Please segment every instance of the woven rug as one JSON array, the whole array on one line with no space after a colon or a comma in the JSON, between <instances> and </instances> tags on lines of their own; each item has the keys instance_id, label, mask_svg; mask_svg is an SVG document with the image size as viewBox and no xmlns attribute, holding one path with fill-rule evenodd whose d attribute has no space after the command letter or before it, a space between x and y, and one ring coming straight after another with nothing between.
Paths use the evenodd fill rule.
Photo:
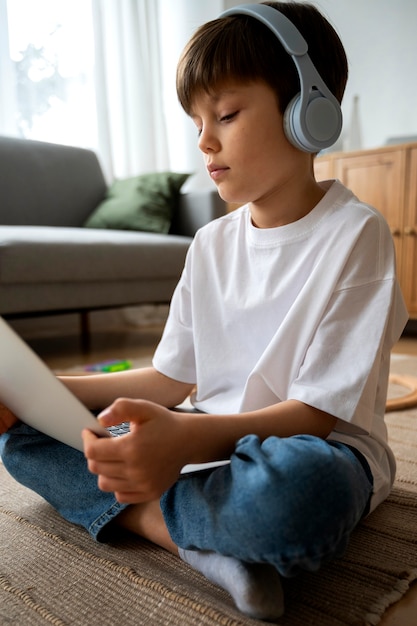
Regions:
<instances>
[{"instance_id":1,"label":"woven rug","mask_svg":"<svg viewBox=\"0 0 417 626\"><path fill-rule=\"evenodd\" d=\"M95 544L84 531L65 522L39 497L14 482L0 464L0 624L24 626L113 626L118 623L127 626L255 626L261 622L243 616L235 610L229 596L172 555L140 539L127 535L108 545ZM396 481L390 497L357 528L345 556L316 574L306 574L284 582L286 614L275 623L284 626L300 626L377 625L388 606L401 598L417 575L417 409L388 413L387 419L391 444L397 456L398 468ZM392 372L417 376L417 358L393 357ZM401 390L391 389L390 394L400 394Z\"/></svg>"}]
</instances>

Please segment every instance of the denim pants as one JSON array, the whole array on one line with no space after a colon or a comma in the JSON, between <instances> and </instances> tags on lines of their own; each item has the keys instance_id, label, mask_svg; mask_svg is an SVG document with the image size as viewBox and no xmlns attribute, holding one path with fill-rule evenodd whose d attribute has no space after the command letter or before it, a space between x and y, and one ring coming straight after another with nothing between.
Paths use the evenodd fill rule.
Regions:
<instances>
[{"instance_id":1,"label":"denim pants","mask_svg":"<svg viewBox=\"0 0 417 626\"><path fill-rule=\"evenodd\" d=\"M325 562L342 554L356 525L367 511L372 490L372 477L366 460L355 450L343 444L306 435L287 438L270 437L262 442L253 434L238 440L230 465L180 478L161 498L161 507L167 527L175 544L185 549L208 550L235 557L245 562L263 562L273 564L282 576L292 576L302 570L315 571ZM66 519L87 529L94 539L104 542L108 525L125 507L116 501L113 494L100 491L97 486L97 477L89 472L82 453L42 434L23 424L18 424L0 437L0 452L4 466L16 480L41 495Z\"/></svg>"}]
</instances>

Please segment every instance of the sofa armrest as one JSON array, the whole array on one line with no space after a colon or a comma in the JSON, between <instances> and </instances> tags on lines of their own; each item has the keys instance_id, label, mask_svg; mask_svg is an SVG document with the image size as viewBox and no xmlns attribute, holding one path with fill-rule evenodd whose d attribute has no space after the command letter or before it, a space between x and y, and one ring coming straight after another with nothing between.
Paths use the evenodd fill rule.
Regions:
<instances>
[{"instance_id":1,"label":"sofa armrest","mask_svg":"<svg viewBox=\"0 0 417 626\"><path fill-rule=\"evenodd\" d=\"M96 154L91 150L31 140L9 137L0 137L0 224L25 226L29 225L44 226L81 226L105 195L107 186Z\"/></svg>"},{"instance_id":2,"label":"sofa armrest","mask_svg":"<svg viewBox=\"0 0 417 626\"><path fill-rule=\"evenodd\" d=\"M180 199L178 213L175 217L171 229L171 234L175 234L193 237L196 231L203 226L214 219L218 218L226 213L226 204L220 197L216 189L209 189L202 191L194 191L181 194Z\"/></svg>"}]
</instances>

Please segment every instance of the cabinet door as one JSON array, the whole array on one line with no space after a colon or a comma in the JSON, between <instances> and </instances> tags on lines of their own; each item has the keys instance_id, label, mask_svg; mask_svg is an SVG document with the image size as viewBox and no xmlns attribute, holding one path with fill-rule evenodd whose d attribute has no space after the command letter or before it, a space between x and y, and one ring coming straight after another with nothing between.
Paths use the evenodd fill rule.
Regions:
<instances>
[{"instance_id":1,"label":"cabinet door","mask_svg":"<svg viewBox=\"0 0 417 626\"><path fill-rule=\"evenodd\" d=\"M339 179L363 201L378 209L385 217L391 229L396 247L398 274L402 283L402 267L403 215L404 197L405 151L387 149L365 154L358 153L339 157L335 160L334 167L335 176Z\"/></svg>"},{"instance_id":2,"label":"cabinet door","mask_svg":"<svg viewBox=\"0 0 417 626\"><path fill-rule=\"evenodd\" d=\"M319 181L331 179L333 177L332 160L331 158L323 156L324 157L319 157L315 158L314 163L314 171L316 180Z\"/></svg>"},{"instance_id":3,"label":"cabinet door","mask_svg":"<svg viewBox=\"0 0 417 626\"><path fill-rule=\"evenodd\" d=\"M417 318L417 211L417 148L413 148L409 152L408 166L406 180L406 207L403 234L403 289L409 312L411 317Z\"/></svg>"}]
</instances>

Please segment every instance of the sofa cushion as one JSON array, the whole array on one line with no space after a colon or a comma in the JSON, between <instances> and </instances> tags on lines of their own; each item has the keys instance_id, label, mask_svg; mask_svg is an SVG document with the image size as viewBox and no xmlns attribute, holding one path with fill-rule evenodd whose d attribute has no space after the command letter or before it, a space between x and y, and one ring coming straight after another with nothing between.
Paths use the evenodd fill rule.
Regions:
<instances>
[{"instance_id":1,"label":"sofa cushion","mask_svg":"<svg viewBox=\"0 0 417 626\"><path fill-rule=\"evenodd\" d=\"M180 236L108 230L55 227L0 227L0 285L13 284L22 284L80 282L105 282L129 280L178 278L182 270L186 253L191 242L191 238Z\"/></svg>"},{"instance_id":2,"label":"sofa cushion","mask_svg":"<svg viewBox=\"0 0 417 626\"><path fill-rule=\"evenodd\" d=\"M115 181L108 190L107 197L95 210L85 223L86 228L104 228L153 232L162 233L168 233L175 210L178 204L180 190L189 175L184 173L162 172L157 172Z\"/></svg>"}]
</instances>

